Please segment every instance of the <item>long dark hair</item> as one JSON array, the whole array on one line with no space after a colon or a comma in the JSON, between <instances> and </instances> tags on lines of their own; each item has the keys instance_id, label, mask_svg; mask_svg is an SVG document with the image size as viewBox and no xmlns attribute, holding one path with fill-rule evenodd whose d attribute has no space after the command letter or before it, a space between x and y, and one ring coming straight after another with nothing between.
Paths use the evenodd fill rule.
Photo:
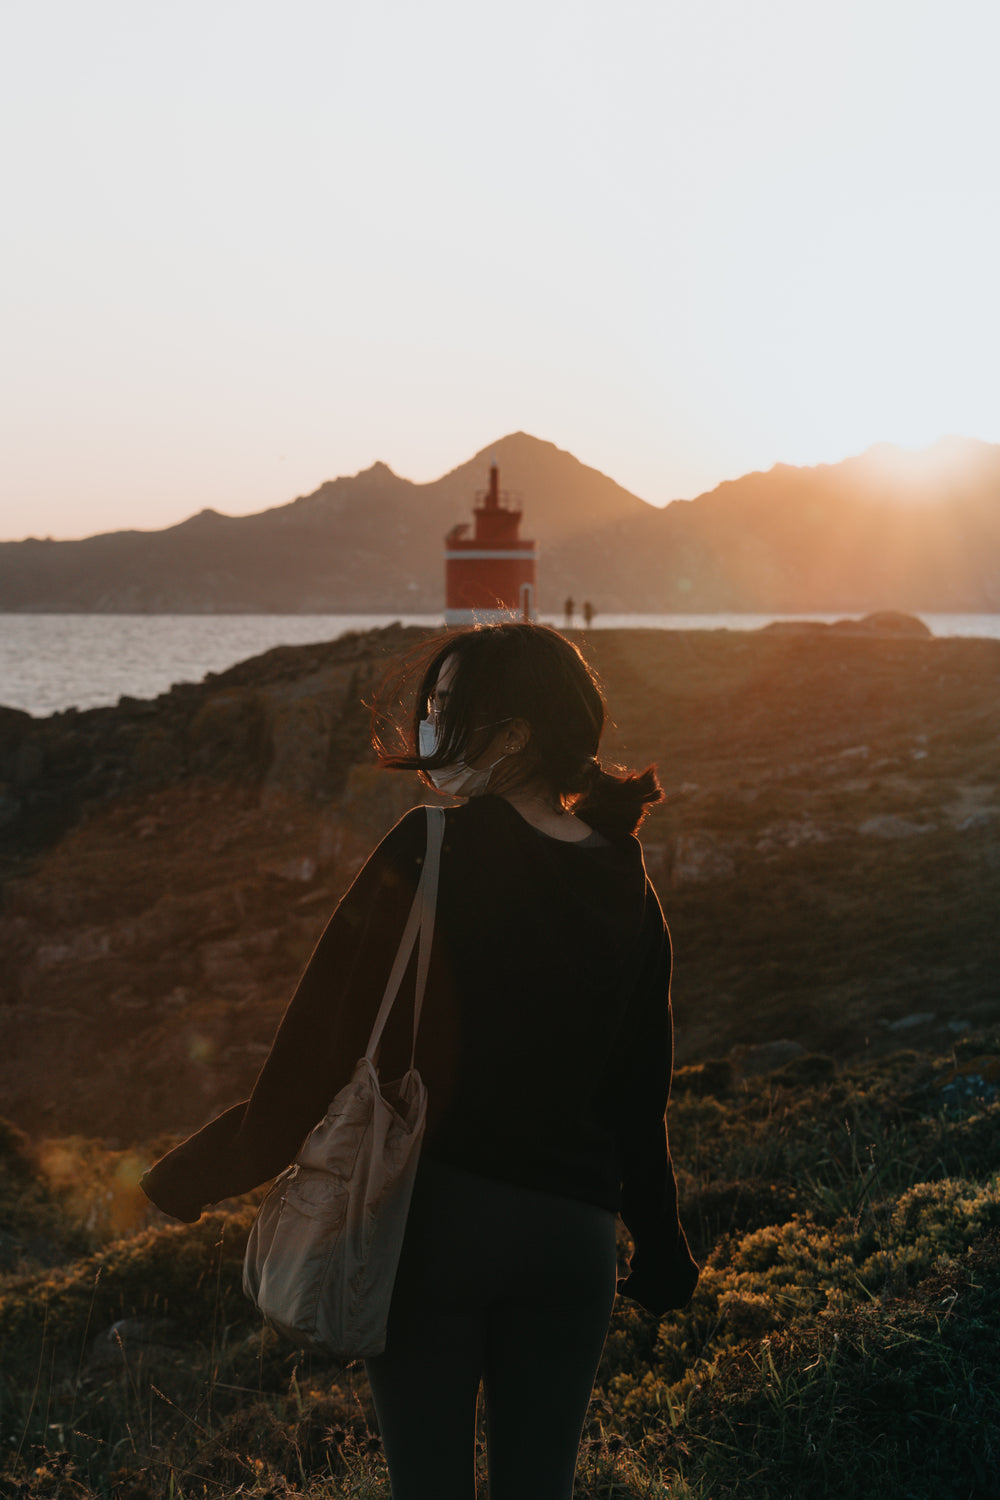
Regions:
<instances>
[{"instance_id":1,"label":"long dark hair","mask_svg":"<svg viewBox=\"0 0 1000 1500\"><path fill-rule=\"evenodd\" d=\"M384 767L419 771L426 781L429 770L478 759L504 723L519 718L530 724L530 737L521 761L524 782L541 780L565 806L606 836L634 832L652 805L664 797L653 765L638 773L601 766L597 754L606 719L605 701L595 675L575 646L550 627L517 622L476 627L437 638L406 660L383 684L373 710L373 744ZM419 754L418 729L446 659L455 663L447 701L437 712L438 744L433 756ZM398 714L419 671L420 677L407 733Z\"/></svg>"}]
</instances>

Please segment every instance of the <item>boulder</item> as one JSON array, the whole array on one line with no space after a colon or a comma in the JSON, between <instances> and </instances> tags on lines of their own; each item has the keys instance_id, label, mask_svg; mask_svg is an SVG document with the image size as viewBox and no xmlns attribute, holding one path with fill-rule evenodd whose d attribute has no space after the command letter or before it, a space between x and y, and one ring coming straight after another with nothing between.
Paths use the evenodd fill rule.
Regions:
<instances>
[{"instance_id":1,"label":"boulder","mask_svg":"<svg viewBox=\"0 0 1000 1500\"><path fill-rule=\"evenodd\" d=\"M147 1370L156 1365L173 1364L185 1357L185 1351L172 1341L175 1329L169 1320L138 1317L127 1317L119 1320L94 1338L89 1349L86 1364L87 1372L92 1374L117 1369L124 1369L134 1374L141 1365Z\"/></svg>"},{"instance_id":2,"label":"boulder","mask_svg":"<svg viewBox=\"0 0 1000 1500\"><path fill-rule=\"evenodd\" d=\"M905 839L937 831L937 825L933 823L918 823L899 815L891 814L880 814L867 819L859 827L859 833L865 836L892 840Z\"/></svg>"},{"instance_id":3,"label":"boulder","mask_svg":"<svg viewBox=\"0 0 1000 1500\"><path fill-rule=\"evenodd\" d=\"M789 1063L806 1055L806 1048L797 1041L790 1039L777 1039L759 1044L739 1044L730 1049L729 1058L737 1075L744 1078L768 1074L784 1067Z\"/></svg>"},{"instance_id":4,"label":"boulder","mask_svg":"<svg viewBox=\"0 0 1000 1500\"><path fill-rule=\"evenodd\" d=\"M675 842L671 873L671 885L675 887L731 879L735 873L734 860L708 834L702 833L680 834Z\"/></svg>"}]
</instances>

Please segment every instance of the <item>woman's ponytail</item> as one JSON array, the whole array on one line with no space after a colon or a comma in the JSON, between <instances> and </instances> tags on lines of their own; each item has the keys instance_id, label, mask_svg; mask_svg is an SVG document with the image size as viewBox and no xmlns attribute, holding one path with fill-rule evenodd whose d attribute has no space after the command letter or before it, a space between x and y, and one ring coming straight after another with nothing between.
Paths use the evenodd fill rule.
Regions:
<instances>
[{"instance_id":1,"label":"woman's ponytail","mask_svg":"<svg viewBox=\"0 0 1000 1500\"><path fill-rule=\"evenodd\" d=\"M579 800L574 803L572 811L598 832L608 837L635 832L653 805L664 798L653 764L637 773L607 771L594 759L583 769L583 787Z\"/></svg>"}]
</instances>

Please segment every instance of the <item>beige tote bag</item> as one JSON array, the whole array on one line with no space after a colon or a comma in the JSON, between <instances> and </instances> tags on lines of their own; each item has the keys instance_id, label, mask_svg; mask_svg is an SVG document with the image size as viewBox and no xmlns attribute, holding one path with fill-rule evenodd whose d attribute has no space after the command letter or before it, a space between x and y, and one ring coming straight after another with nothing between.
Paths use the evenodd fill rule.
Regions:
<instances>
[{"instance_id":1,"label":"beige tote bag","mask_svg":"<svg viewBox=\"0 0 1000 1500\"><path fill-rule=\"evenodd\" d=\"M252 1225L244 1261L243 1287L269 1323L301 1347L322 1349L345 1359L373 1356L384 1351L388 1314L426 1119L427 1093L413 1061L432 942L444 817L443 809L427 807L427 851L413 904L365 1053L292 1164L272 1185ZM409 1069L401 1079L382 1086L376 1066L380 1041L419 933L412 1049Z\"/></svg>"}]
</instances>

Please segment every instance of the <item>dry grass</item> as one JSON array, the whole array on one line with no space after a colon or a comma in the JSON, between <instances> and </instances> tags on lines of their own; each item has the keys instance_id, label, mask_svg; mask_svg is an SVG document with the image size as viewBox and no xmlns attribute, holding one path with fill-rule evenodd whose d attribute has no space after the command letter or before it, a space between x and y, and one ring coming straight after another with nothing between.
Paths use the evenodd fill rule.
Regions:
<instances>
[{"instance_id":1,"label":"dry grass","mask_svg":"<svg viewBox=\"0 0 1000 1500\"><path fill-rule=\"evenodd\" d=\"M1000 1357L994 1334L1000 1307L1000 1101L1000 1036L983 1032L943 1059L910 1052L852 1073L837 1074L828 1059L801 1059L776 1074L739 1084L728 1067L706 1070L674 1099L673 1135L690 1229L706 1266L691 1308L658 1321L626 1303L616 1308L589 1416L575 1493L584 1500L774 1499L804 1492L844 1496L986 1497L997 1460ZM80 1256L79 1197L52 1183L17 1134L7 1133L2 1159L3 1206L22 1241L21 1264L0 1282L0 1422L4 1436L3 1494L34 1500L44 1497L303 1496L313 1500L388 1500L387 1480L363 1373L288 1349L260 1327L240 1291L240 1257L251 1208L215 1213L192 1227L149 1228ZM36 1213L61 1264L31 1263L31 1234ZM113 1171L115 1154L93 1151L90 1171Z\"/></svg>"}]
</instances>

